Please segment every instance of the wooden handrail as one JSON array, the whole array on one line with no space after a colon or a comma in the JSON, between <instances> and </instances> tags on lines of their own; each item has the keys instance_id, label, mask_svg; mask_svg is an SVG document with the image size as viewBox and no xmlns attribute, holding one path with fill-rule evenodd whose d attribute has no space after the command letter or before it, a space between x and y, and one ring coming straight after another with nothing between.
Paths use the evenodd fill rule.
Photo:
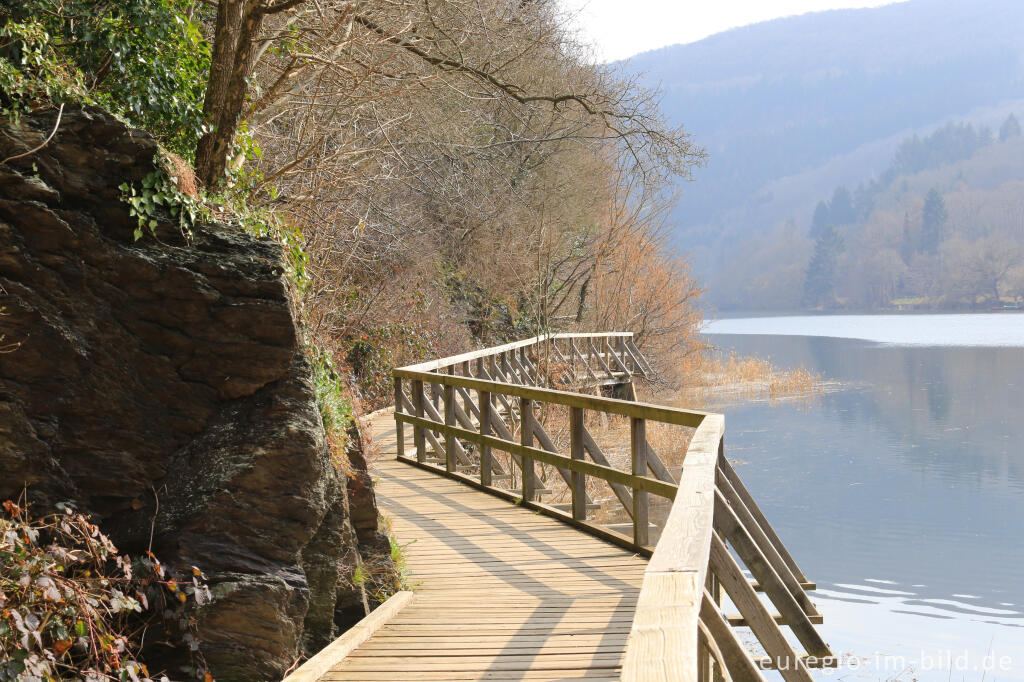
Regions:
<instances>
[{"instance_id":1,"label":"wooden handrail","mask_svg":"<svg viewBox=\"0 0 1024 682\"><path fill-rule=\"evenodd\" d=\"M448 375L404 368L393 369L393 377L452 385L478 391L499 392L504 395L531 399L541 402L580 408L621 416L642 418L680 426L697 427L709 413L701 411L677 408L654 404L609 398L553 389L500 382L456 375Z\"/></svg>"},{"instance_id":2,"label":"wooden handrail","mask_svg":"<svg viewBox=\"0 0 1024 682\"><path fill-rule=\"evenodd\" d=\"M499 355L503 353L539 344L551 340L563 339L624 338L632 339L633 335L631 332L597 332L595 333L558 333L542 335L519 341L460 354L407 366L401 369L424 371L436 371L465 362L469 362L479 359Z\"/></svg>"},{"instance_id":3,"label":"wooden handrail","mask_svg":"<svg viewBox=\"0 0 1024 682\"><path fill-rule=\"evenodd\" d=\"M659 680L681 682L698 679L698 622L706 582L713 525L716 468L724 431L724 418L720 415L709 415L700 424L688 447L677 494L661 536L646 570L628 642L622 675L623 682L645 682Z\"/></svg>"},{"instance_id":4,"label":"wooden handrail","mask_svg":"<svg viewBox=\"0 0 1024 682\"><path fill-rule=\"evenodd\" d=\"M534 354L528 349L549 342L556 358L579 380L578 364L595 385L630 382L633 375L650 376L652 369L627 332L606 332L594 334L553 334L394 369L398 458L510 499L651 558L641 588L623 662L622 680L708 682L716 676L726 680L763 680L759 668L777 668L786 682L811 682L808 661L835 661L814 626L822 617L804 591L813 589L724 456L724 417L718 414L573 392L534 385L544 380L541 350ZM628 418L630 470L615 469L586 428L586 412ZM678 484L647 440L648 422L695 429L686 451ZM595 507L587 493L587 476L605 481L632 521L632 537L588 520L588 512ZM560 452L537 416L544 406L559 406L568 416L568 453ZM538 501L548 491L536 467L537 463L553 466L571 492L571 504L555 506ZM649 494L673 500L656 546L649 546ZM768 655L754 659L732 631L740 625L750 627ZM788 625L808 654L798 653L778 629ZM412 426L415 457L405 455L404 425ZM723 588L740 614L724 614L720 606ZM727 541L756 580L751 582L726 547ZM773 615L755 593L762 590L777 610ZM567 339L563 353L556 343ZM508 458L497 458L495 452L508 453Z\"/></svg>"}]
</instances>

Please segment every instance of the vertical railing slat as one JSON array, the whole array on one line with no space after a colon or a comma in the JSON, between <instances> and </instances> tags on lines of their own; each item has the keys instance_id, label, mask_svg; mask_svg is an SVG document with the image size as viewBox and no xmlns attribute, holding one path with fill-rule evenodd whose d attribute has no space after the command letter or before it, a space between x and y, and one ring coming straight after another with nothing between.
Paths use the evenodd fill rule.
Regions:
<instances>
[{"instance_id":1,"label":"vertical railing slat","mask_svg":"<svg viewBox=\"0 0 1024 682\"><path fill-rule=\"evenodd\" d=\"M533 401L527 398L520 398L521 427L520 442L525 447L532 447L534 438L533 433ZM536 473L534 460L524 455L521 459L522 477L522 494L524 501L533 501L535 497L536 481Z\"/></svg>"},{"instance_id":2,"label":"vertical railing slat","mask_svg":"<svg viewBox=\"0 0 1024 682\"><path fill-rule=\"evenodd\" d=\"M446 382L443 386L443 391L445 407L445 424L448 426L455 426L456 417L454 387ZM456 469L456 438L452 433L448 432L445 436L445 467L447 472L454 472Z\"/></svg>"},{"instance_id":3,"label":"vertical railing slat","mask_svg":"<svg viewBox=\"0 0 1024 682\"><path fill-rule=\"evenodd\" d=\"M398 458L405 458L405 448L404 423L400 421L396 418L396 445ZM404 411L403 406L402 381L400 377L394 377L394 392L395 410L396 414Z\"/></svg>"},{"instance_id":4,"label":"vertical railing slat","mask_svg":"<svg viewBox=\"0 0 1024 682\"><path fill-rule=\"evenodd\" d=\"M481 435L491 435L491 419L492 409L490 393L486 391L479 391L478 395L479 423ZM492 485L492 455L491 446L484 444L480 444L480 469L481 483L486 486Z\"/></svg>"},{"instance_id":5,"label":"vertical railing slat","mask_svg":"<svg viewBox=\"0 0 1024 682\"><path fill-rule=\"evenodd\" d=\"M636 476L645 476L647 472L648 461L648 454L646 432L646 420L633 417L631 421L631 447L632 473ZM633 529L634 541L637 545L644 546L649 545L649 495L645 490L633 489Z\"/></svg>"},{"instance_id":6,"label":"vertical railing slat","mask_svg":"<svg viewBox=\"0 0 1024 682\"><path fill-rule=\"evenodd\" d=\"M584 409L577 407L570 407L570 448L572 460L584 460L584 439L583 435L584 421ZM586 492L586 479L584 473L573 471L571 475L572 509L572 517L577 520L586 520L587 497Z\"/></svg>"},{"instance_id":7,"label":"vertical railing slat","mask_svg":"<svg viewBox=\"0 0 1024 682\"><path fill-rule=\"evenodd\" d=\"M416 417L423 418L425 397L424 392L424 385L422 380L412 380L412 398ZM421 463L425 462L426 457L425 446L425 435L423 427L418 425L413 428L414 438L414 445L416 449L416 460Z\"/></svg>"}]
</instances>

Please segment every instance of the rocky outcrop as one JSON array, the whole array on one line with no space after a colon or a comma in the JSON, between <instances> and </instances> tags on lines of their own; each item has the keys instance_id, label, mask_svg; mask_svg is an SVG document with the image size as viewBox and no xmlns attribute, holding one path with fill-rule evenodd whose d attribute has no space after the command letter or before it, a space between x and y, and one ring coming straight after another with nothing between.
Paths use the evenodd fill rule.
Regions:
<instances>
[{"instance_id":1,"label":"rocky outcrop","mask_svg":"<svg viewBox=\"0 0 1024 682\"><path fill-rule=\"evenodd\" d=\"M303 650L324 645L336 633L336 612L362 597L346 580L361 551L383 550L370 482L356 469L351 482L331 462L307 362L298 341L280 247L271 240L253 238L230 226L202 224L187 243L172 220L159 225L156 236L133 241L136 222L120 198L120 183L139 183L153 168L156 142L99 110L65 110L56 137L38 152L0 166L0 347L10 352L0 353L0 497L18 496L24 485L39 506L69 499L97 518L125 552L140 552L150 546L165 562L182 567L199 566L206 574L215 600L197 614L203 651L218 680L278 680ZM54 127L54 113L25 117L19 125L0 124L0 160L37 146Z\"/></svg>"}]
</instances>

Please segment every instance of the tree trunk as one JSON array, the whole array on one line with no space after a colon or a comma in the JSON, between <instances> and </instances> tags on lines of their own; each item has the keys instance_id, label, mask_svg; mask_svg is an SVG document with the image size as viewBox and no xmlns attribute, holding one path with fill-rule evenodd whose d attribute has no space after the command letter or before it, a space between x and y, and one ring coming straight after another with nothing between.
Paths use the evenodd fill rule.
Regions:
<instances>
[{"instance_id":1,"label":"tree trunk","mask_svg":"<svg viewBox=\"0 0 1024 682\"><path fill-rule=\"evenodd\" d=\"M266 12L258 0L220 0L215 27L214 42L209 82L204 102L204 123L207 129L196 146L196 175L206 188L213 188L224 177L248 88L248 80L255 66L256 42Z\"/></svg>"}]
</instances>

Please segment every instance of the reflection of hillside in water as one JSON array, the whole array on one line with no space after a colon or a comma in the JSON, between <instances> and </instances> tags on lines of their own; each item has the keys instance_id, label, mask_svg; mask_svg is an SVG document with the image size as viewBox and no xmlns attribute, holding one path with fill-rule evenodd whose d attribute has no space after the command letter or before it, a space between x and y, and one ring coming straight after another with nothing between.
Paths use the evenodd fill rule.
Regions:
<instances>
[{"instance_id":1,"label":"reflection of hillside in water","mask_svg":"<svg viewBox=\"0 0 1024 682\"><path fill-rule=\"evenodd\" d=\"M1024 399L1024 348L900 347L824 337L714 335L715 346L768 357L782 367L804 366L848 387L823 396L818 407L807 411L788 405L751 404L725 407L728 456L741 462L740 474L807 573L825 588L817 597L853 613L861 604L876 604L894 619L915 616L922 623L942 622L940 630L976 639L993 627L1018 634L1024 622L1024 586L1019 567L1024 564ZM883 583L896 586L907 595L872 596Z\"/></svg>"},{"instance_id":2,"label":"reflection of hillside in water","mask_svg":"<svg viewBox=\"0 0 1024 682\"><path fill-rule=\"evenodd\" d=\"M1008 485L1024 492L1024 459L1019 448L1012 448L1024 435L1024 421L1020 408L1024 406L1024 348L914 348L879 345L847 340L816 337L789 340L807 345L807 365L830 378L863 388L839 393L822 402L825 409L849 426L871 423L885 427L896 444L905 443L914 447L897 448L894 453L934 476L944 471L955 480L979 479L998 487Z\"/></svg>"}]
</instances>

